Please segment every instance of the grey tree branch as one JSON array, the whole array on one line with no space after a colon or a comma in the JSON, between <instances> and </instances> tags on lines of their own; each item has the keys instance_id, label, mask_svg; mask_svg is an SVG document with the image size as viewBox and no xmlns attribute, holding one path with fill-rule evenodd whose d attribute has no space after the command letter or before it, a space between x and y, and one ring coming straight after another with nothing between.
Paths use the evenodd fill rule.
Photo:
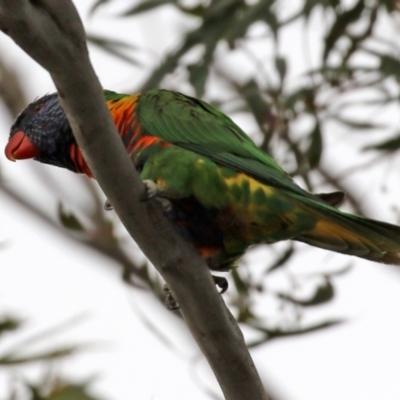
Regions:
<instances>
[{"instance_id":1,"label":"grey tree branch","mask_svg":"<svg viewBox=\"0 0 400 400\"><path fill-rule=\"evenodd\" d=\"M158 205L152 201L144 203L140 201L143 185L124 149L105 103L102 89L89 60L83 26L72 2L68 0L0 0L0 29L9 36L28 54L49 72L58 90L62 104L66 112L78 143L82 149L89 166L128 231L163 277L181 307L182 315L199 346L209 362L227 399L267 399L265 391L243 339L243 335L215 288L207 267L202 259L185 240L178 235L164 217Z\"/></svg>"},{"instance_id":2,"label":"grey tree branch","mask_svg":"<svg viewBox=\"0 0 400 400\"><path fill-rule=\"evenodd\" d=\"M0 101L3 100L6 106L9 111L12 118L16 116L26 104L25 96L18 74L14 71L9 68L4 61L0 56ZM0 55L2 50L0 48Z\"/></svg>"}]
</instances>

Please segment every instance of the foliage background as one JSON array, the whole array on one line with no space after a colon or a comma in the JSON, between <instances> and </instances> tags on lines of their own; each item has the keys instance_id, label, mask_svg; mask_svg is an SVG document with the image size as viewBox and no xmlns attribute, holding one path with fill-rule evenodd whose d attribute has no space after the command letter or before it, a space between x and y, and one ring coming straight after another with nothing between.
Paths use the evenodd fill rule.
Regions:
<instances>
[{"instance_id":1,"label":"foliage background","mask_svg":"<svg viewBox=\"0 0 400 400\"><path fill-rule=\"evenodd\" d=\"M124 93L160 86L204 98L230 115L303 186L314 192L344 190L348 194L344 209L398 223L398 149L400 145L399 120L399 20L397 1L256 1L222 0L205 2L164 0L130 1L80 1L80 11L87 28L93 63L105 87ZM218 396L218 390L206 366L197 353L180 320L165 312L159 303L161 282L123 231L113 215L102 212L102 197L94 183L79 177L31 162L9 165L1 160L2 266L0 270L4 321L0 326L0 363L5 391L0 396L36 396L62 398L62 391L80 390L84 399L89 396L85 383L97 370L103 373L91 384L96 398L192 398L195 392L199 399ZM395 374L400 353L396 340L400 327L395 307L400 280L396 270L298 245L284 243L251 251L231 277L231 288L225 297L240 321L268 390L277 398L395 398L400 394ZM48 77L5 38L0 38L1 145L6 142L8 129L15 115L35 97L54 90ZM64 327L49 336L46 329L81 311L88 311L86 321L66 332ZM52 362L19 368L32 358L51 358ZM88 351L69 357L84 340ZM19 328L14 316L34 319ZM289 335L294 339L272 340Z\"/></svg>"}]
</instances>

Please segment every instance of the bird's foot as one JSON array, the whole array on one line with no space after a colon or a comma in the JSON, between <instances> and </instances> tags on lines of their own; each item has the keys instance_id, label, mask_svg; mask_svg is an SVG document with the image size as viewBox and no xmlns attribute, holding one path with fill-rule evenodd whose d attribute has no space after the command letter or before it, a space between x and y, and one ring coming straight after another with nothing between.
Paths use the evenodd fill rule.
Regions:
<instances>
[{"instance_id":1,"label":"bird's foot","mask_svg":"<svg viewBox=\"0 0 400 400\"><path fill-rule=\"evenodd\" d=\"M212 275L212 277L216 286L220 289L220 294L222 294L226 292L229 286L227 279L223 277L217 276Z\"/></svg>"},{"instance_id":2,"label":"bird's foot","mask_svg":"<svg viewBox=\"0 0 400 400\"><path fill-rule=\"evenodd\" d=\"M145 179L147 180L143 180L146 190L145 189L145 194L142 196L141 201L146 201L153 198L160 204L164 212L169 212L172 208L172 204L170 200L164 197L161 196L166 194L164 188L159 185L153 181L149 180Z\"/></svg>"},{"instance_id":3,"label":"bird's foot","mask_svg":"<svg viewBox=\"0 0 400 400\"><path fill-rule=\"evenodd\" d=\"M171 292L166 284L164 284L163 288L163 292L165 296L165 300L164 303L169 310L174 311L179 309L180 307L178 303L174 298ZM212 277L216 286L220 289L218 293L223 294L228 288L229 287L228 282L225 277L216 276L212 275Z\"/></svg>"},{"instance_id":4,"label":"bird's foot","mask_svg":"<svg viewBox=\"0 0 400 400\"><path fill-rule=\"evenodd\" d=\"M166 284L165 283L163 287L163 291L165 298L164 303L166 306L168 310L173 311L177 310L181 307L179 305L173 297L171 292Z\"/></svg>"},{"instance_id":5,"label":"bird's foot","mask_svg":"<svg viewBox=\"0 0 400 400\"><path fill-rule=\"evenodd\" d=\"M141 197L141 201L146 201L150 199L160 195L162 192L162 188L155 182L151 180L147 179L146 180L142 180L145 186L145 192L143 196Z\"/></svg>"},{"instance_id":6,"label":"bird's foot","mask_svg":"<svg viewBox=\"0 0 400 400\"><path fill-rule=\"evenodd\" d=\"M109 211L113 210L113 206L112 205L108 199L106 199L104 203L104 209L105 211Z\"/></svg>"},{"instance_id":7,"label":"bird's foot","mask_svg":"<svg viewBox=\"0 0 400 400\"><path fill-rule=\"evenodd\" d=\"M171 201L166 198L160 196L163 192L162 188L154 182L150 180L144 180L143 183L145 184L146 190L144 196L142 196L141 201L146 201L153 198L160 204L164 212L168 212L171 211L172 207ZM113 206L107 198L104 203L104 208L107 212L113 210Z\"/></svg>"},{"instance_id":8,"label":"bird's foot","mask_svg":"<svg viewBox=\"0 0 400 400\"><path fill-rule=\"evenodd\" d=\"M163 211L163 212L167 213L171 211L172 209L172 204L170 200L165 198L159 197L155 197L156 201L160 204Z\"/></svg>"}]
</instances>

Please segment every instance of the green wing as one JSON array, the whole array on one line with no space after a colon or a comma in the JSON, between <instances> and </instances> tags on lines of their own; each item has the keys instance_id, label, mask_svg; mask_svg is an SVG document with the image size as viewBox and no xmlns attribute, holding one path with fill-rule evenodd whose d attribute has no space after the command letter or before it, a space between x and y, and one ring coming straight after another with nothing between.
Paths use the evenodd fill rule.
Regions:
<instances>
[{"instance_id":1,"label":"green wing","mask_svg":"<svg viewBox=\"0 0 400 400\"><path fill-rule=\"evenodd\" d=\"M296 185L292 180L270 156L258 148L252 140L227 116L210 105L200 100L175 92L164 90L153 90L142 94L139 99L137 107L137 116L142 127L143 133L156 136L164 140L205 156L217 163L248 174L269 185L290 190L307 197L316 198Z\"/></svg>"}]
</instances>

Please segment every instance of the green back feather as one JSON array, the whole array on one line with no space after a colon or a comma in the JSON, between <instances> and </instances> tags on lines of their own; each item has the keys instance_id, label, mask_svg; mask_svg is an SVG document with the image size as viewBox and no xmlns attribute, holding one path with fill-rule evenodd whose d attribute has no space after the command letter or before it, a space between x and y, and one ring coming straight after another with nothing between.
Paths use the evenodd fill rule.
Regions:
<instances>
[{"instance_id":1,"label":"green back feather","mask_svg":"<svg viewBox=\"0 0 400 400\"><path fill-rule=\"evenodd\" d=\"M205 156L217 163L248 174L269 185L291 191L309 198L315 199L315 197L299 187L268 154L259 149L251 139L227 116L210 105L200 100L175 92L163 90L154 90L142 94L139 99L137 109L137 116L142 127L144 133L156 136L164 140Z\"/></svg>"}]
</instances>

